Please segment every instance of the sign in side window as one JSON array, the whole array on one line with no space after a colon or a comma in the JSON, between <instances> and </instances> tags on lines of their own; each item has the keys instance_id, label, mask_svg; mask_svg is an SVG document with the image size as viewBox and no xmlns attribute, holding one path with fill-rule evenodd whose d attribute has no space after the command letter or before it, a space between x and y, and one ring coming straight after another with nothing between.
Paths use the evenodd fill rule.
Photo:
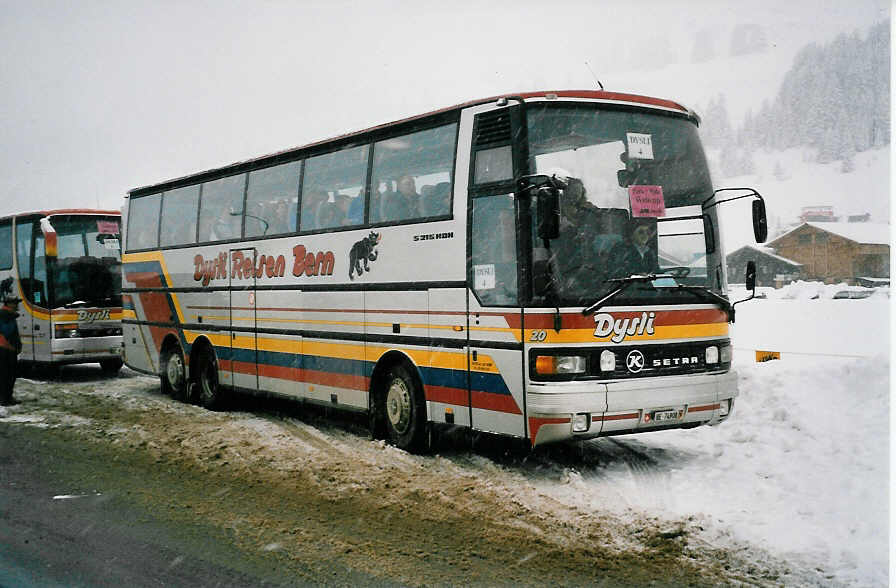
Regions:
<instances>
[{"instance_id":1,"label":"sign in side window","mask_svg":"<svg viewBox=\"0 0 896 588\"><path fill-rule=\"evenodd\" d=\"M194 185L181 188L164 193L162 200L160 240L160 246L170 246L196 243L196 225L199 200L199 185Z\"/></svg>"},{"instance_id":2,"label":"sign in side window","mask_svg":"<svg viewBox=\"0 0 896 588\"><path fill-rule=\"evenodd\" d=\"M516 305L518 298L516 238L514 202L513 196L508 194L473 198L472 234L472 272L473 288L481 304L489 306L503 306Z\"/></svg>"},{"instance_id":3,"label":"sign in side window","mask_svg":"<svg viewBox=\"0 0 896 588\"><path fill-rule=\"evenodd\" d=\"M296 230L299 185L301 162L298 161L255 171L249 172L245 214L245 237L252 237L290 233Z\"/></svg>"},{"instance_id":4,"label":"sign in side window","mask_svg":"<svg viewBox=\"0 0 896 588\"><path fill-rule=\"evenodd\" d=\"M451 199L457 125L453 123L439 127L396 137L377 142L374 146L373 176L371 190L370 222L398 222L447 216L451 214Z\"/></svg>"},{"instance_id":5,"label":"sign in side window","mask_svg":"<svg viewBox=\"0 0 896 588\"><path fill-rule=\"evenodd\" d=\"M198 241L202 242L226 240L239 238L241 234L243 201L245 189L246 174L239 174L203 183L200 201L199 226Z\"/></svg>"},{"instance_id":6,"label":"sign in side window","mask_svg":"<svg viewBox=\"0 0 896 588\"><path fill-rule=\"evenodd\" d=\"M334 228L364 224L364 190L368 161L369 146L363 145L309 158L306 162L303 182L300 227L302 231Z\"/></svg>"},{"instance_id":7,"label":"sign in side window","mask_svg":"<svg viewBox=\"0 0 896 588\"><path fill-rule=\"evenodd\" d=\"M161 194L154 194L147 196L129 199L128 214L127 243L128 250L135 250L153 248L158 245L159 214L160 212Z\"/></svg>"},{"instance_id":8,"label":"sign in side window","mask_svg":"<svg viewBox=\"0 0 896 588\"><path fill-rule=\"evenodd\" d=\"M5 221L0 224L0 269L11 269L13 265L12 229L11 221Z\"/></svg>"}]
</instances>

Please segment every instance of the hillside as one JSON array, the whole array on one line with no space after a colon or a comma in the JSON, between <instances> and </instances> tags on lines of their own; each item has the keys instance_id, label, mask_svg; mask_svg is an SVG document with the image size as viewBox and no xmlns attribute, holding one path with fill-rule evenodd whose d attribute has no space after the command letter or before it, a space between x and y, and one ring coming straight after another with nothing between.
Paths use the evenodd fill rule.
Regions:
<instances>
[{"instance_id":1,"label":"hillside","mask_svg":"<svg viewBox=\"0 0 896 588\"><path fill-rule=\"evenodd\" d=\"M856 154L853 170L844 172L842 161L821 164L814 161L814 151L808 148L768 151L759 150L754 153L755 174L726 177L717 172L712 175L716 187L754 187L766 200L769 222L769 240L797 220L802 206L833 205L835 214L842 217L849 215L870 213L872 222L888 222L890 213L889 146ZM749 204L736 202L721 208L725 251L730 252L746 244L754 244L751 230ZM718 152L709 151L710 163L717 161Z\"/></svg>"}]
</instances>

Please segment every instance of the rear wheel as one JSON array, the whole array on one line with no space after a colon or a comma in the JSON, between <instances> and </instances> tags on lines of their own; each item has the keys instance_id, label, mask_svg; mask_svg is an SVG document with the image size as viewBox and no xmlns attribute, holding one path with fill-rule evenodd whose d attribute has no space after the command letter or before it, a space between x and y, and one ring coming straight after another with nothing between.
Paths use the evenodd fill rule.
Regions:
<instances>
[{"instance_id":1,"label":"rear wheel","mask_svg":"<svg viewBox=\"0 0 896 588\"><path fill-rule=\"evenodd\" d=\"M426 446L427 436L425 404L422 391L408 368L403 365L396 365L387 370L381 404L387 437L390 442L399 448L414 452L423 450Z\"/></svg>"},{"instance_id":2,"label":"rear wheel","mask_svg":"<svg viewBox=\"0 0 896 588\"><path fill-rule=\"evenodd\" d=\"M214 410L220 408L222 404L223 399L218 379L218 366L214 352L211 348L206 346L200 350L197 360L197 376L199 403L207 409Z\"/></svg>"},{"instance_id":3,"label":"rear wheel","mask_svg":"<svg viewBox=\"0 0 896 588\"><path fill-rule=\"evenodd\" d=\"M187 382L185 365L182 352L179 345L173 344L166 347L162 353L160 365L160 371L161 387L162 393L170 396L174 399L184 402L188 400L188 393L189 387Z\"/></svg>"},{"instance_id":4,"label":"rear wheel","mask_svg":"<svg viewBox=\"0 0 896 588\"><path fill-rule=\"evenodd\" d=\"M105 374L112 375L117 373L121 368L124 362L119 358L108 359L100 360L100 366L102 370Z\"/></svg>"}]
</instances>

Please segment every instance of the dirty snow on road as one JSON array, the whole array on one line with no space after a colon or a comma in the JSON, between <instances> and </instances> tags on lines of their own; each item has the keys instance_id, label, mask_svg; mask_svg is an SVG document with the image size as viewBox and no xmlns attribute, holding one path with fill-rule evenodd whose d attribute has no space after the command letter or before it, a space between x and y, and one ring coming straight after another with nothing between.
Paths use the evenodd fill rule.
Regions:
<instances>
[{"instance_id":1,"label":"dirty snow on road","mask_svg":"<svg viewBox=\"0 0 896 588\"><path fill-rule=\"evenodd\" d=\"M26 402L0 411L0 422L96 429L114 442L155 451L173 443L202 463L240 468L251 461L282 472L302 472L338 493L364 492L382 485L402 489L391 493L395 501L424 493L430 501L484 516L501 504L505 525L545 535L562 544L563 524L572 537L583 512L621 522L604 539L624 549L641 528L685 529L693 549L723 549L750 561L784 570L780 581L791 584L886 585L888 580L889 300L885 295L859 300L789 298L758 300L740 306L733 336L740 394L733 417L721 426L599 439L579 444L547 447L525 457L504 458L450 448L435 456L414 456L376 442L348 427L256 412L213 413L160 396L157 380L127 372L123 378L50 384L23 380L16 391ZM65 412L65 402L41 403L41 394L91 397L80 411ZM781 360L762 363L754 361L754 350L782 350ZM117 407L115 416L103 404Z\"/></svg>"}]
</instances>

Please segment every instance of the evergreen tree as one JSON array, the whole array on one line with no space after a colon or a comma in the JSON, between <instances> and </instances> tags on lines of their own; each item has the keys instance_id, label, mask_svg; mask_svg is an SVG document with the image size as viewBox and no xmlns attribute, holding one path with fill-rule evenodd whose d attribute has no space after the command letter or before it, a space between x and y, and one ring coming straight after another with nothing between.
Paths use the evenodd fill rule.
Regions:
<instances>
[{"instance_id":1,"label":"evergreen tree","mask_svg":"<svg viewBox=\"0 0 896 588\"><path fill-rule=\"evenodd\" d=\"M890 144L890 26L887 20L872 28L864 39L857 33L839 36L827 46L807 45L798 53L773 102L766 102L755 116L747 116L737 135L756 146L779 149L802 146L816 148L819 163L846 159L850 154Z\"/></svg>"}]
</instances>

